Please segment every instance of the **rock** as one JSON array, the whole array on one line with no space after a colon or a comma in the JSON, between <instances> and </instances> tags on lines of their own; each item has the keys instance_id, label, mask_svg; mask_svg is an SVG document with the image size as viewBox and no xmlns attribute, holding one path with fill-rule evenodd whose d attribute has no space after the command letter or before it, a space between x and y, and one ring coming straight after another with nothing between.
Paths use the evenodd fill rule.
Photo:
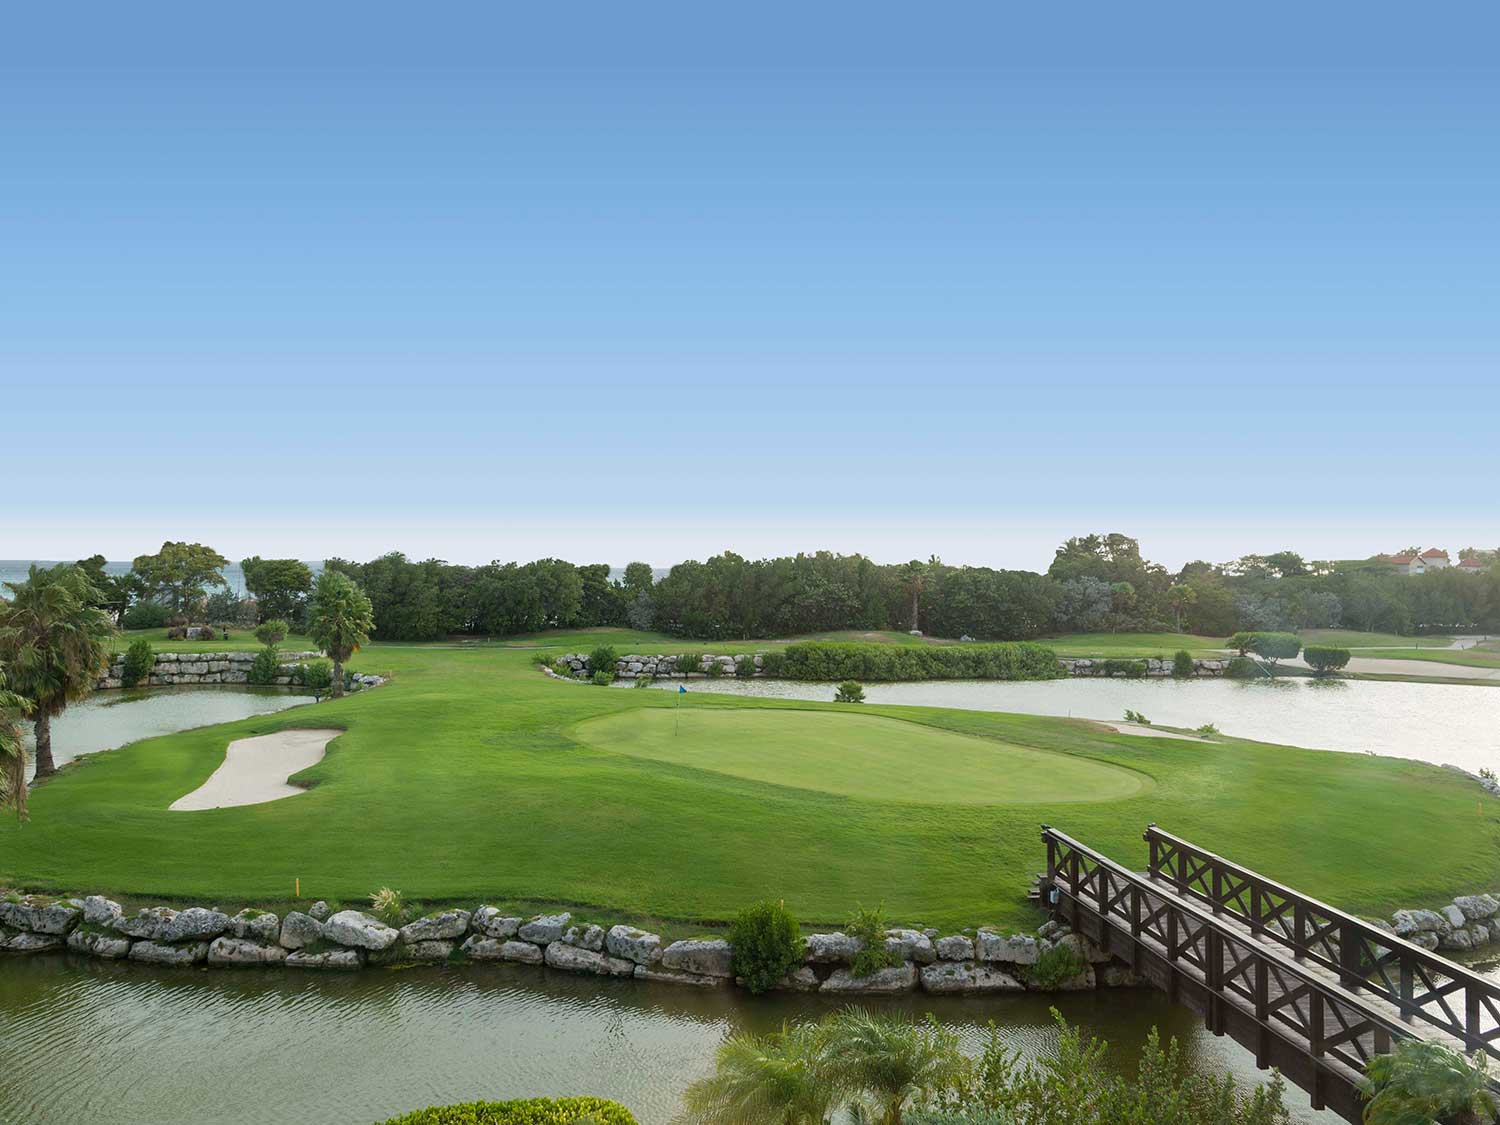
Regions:
<instances>
[{"instance_id":1,"label":"rock","mask_svg":"<svg viewBox=\"0 0 1500 1125\"><path fill-rule=\"evenodd\" d=\"M1093 990L1097 984L1094 965L1086 965L1082 972L1075 976L1056 985L1050 989L1045 989L1029 980L1026 984L1028 991L1076 991Z\"/></svg>"},{"instance_id":2,"label":"rock","mask_svg":"<svg viewBox=\"0 0 1500 1125\"><path fill-rule=\"evenodd\" d=\"M1436 932L1428 931L1417 931L1408 936L1407 940L1425 950L1434 952L1438 947L1441 939Z\"/></svg>"},{"instance_id":3,"label":"rock","mask_svg":"<svg viewBox=\"0 0 1500 1125\"><path fill-rule=\"evenodd\" d=\"M303 949L296 949L288 953L285 961L286 967L319 970L359 970L363 963L363 953L360 949L348 948L326 950L314 952Z\"/></svg>"},{"instance_id":4,"label":"rock","mask_svg":"<svg viewBox=\"0 0 1500 1125\"><path fill-rule=\"evenodd\" d=\"M660 935L621 924L611 928L606 937L606 948L611 955L645 966L651 966L660 961L662 948Z\"/></svg>"},{"instance_id":5,"label":"rock","mask_svg":"<svg viewBox=\"0 0 1500 1125\"><path fill-rule=\"evenodd\" d=\"M632 962L574 946L559 940L553 942L546 947L544 956L546 964L550 967L567 971L593 973L597 975L626 976L632 975L637 966Z\"/></svg>"},{"instance_id":6,"label":"rock","mask_svg":"<svg viewBox=\"0 0 1500 1125\"><path fill-rule=\"evenodd\" d=\"M230 921L227 915L219 911L196 906L182 911L159 927L155 940L169 942L205 940L215 938L229 929Z\"/></svg>"},{"instance_id":7,"label":"rock","mask_svg":"<svg viewBox=\"0 0 1500 1125\"><path fill-rule=\"evenodd\" d=\"M1038 927L1037 934L1039 937L1050 938L1066 928L1062 924L1055 920L1049 920Z\"/></svg>"},{"instance_id":8,"label":"rock","mask_svg":"<svg viewBox=\"0 0 1500 1125\"><path fill-rule=\"evenodd\" d=\"M404 962L423 963L440 963L449 960L456 946L452 940L427 939L394 946L387 952L396 954L395 960Z\"/></svg>"},{"instance_id":9,"label":"rock","mask_svg":"<svg viewBox=\"0 0 1500 1125\"><path fill-rule=\"evenodd\" d=\"M470 926L472 915L467 910L455 909L427 916L407 924L399 930L401 940L409 945L427 941L454 939L464 936Z\"/></svg>"},{"instance_id":10,"label":"rock","mask_svg":"<svg viewBox=\"0 0 1500 1125\"><path fill-rule=\"evenodd\" d=\"M668 969L726 978L732 976L732 948L726 940L692 940L675 942L662 951L661 964Z\"/></svg>"},{"instance_id":11,"label":"rock","mask_svg":"<svg viewBox=\"0 0 1500 1125\"><path fill-rule=\"evenodd\" d=\"M166 907L148 907L142 909L133 917L119 917L114 924L115 929L126 936L142 939L153 940L160 939L166 928L176 917L176 911Z\"/></svg>"},{"instance_id":12,"label":"rock","mask_svg":"<svg viewBox=\"0 0 1500 1125\"><path fill-rule=\"evenodd\" d=\"M573 926L568 928L561 939L565 944L593 952L598 952L604 950L605 938L606 934L602 927L591 924L585 927Z\"/></svg>"},{"instance_id":13,"label":"rock","mask_svg":"<svg viewBox=\"0 0 1500 1125\"><path fill-rule=\"evenodd\" d=\"M462 954L475 960L504 961L533 964L541 964L544 959L542 948L528 942L485 937L476 934L469 937L460 948Z\"/></svg>"},{"instance_id":14,"label":"rock","mask_svg":"<svg viewBox=\"0 0 1500 1125\"><path fill-rule=\"evenodd\" d=\"M285 948L292 950L301 949L322 940L322 924L308 914L296 911L287 914L282 924L278 942Z\"/></svg>"},{"instance_id":15,"label":"rock","mask_svg":"<svg viewBox=\"0 0 1500 1125\"><path fill-rule=\"evenodd\" d=\"M229 933L238 938L265 943L277 943L280 931L280 918L274 913L246 909L229 918Z\"/></svg>"},{"instance_id":16,"label":"rock","mask_svg":"<svg viewBox=\"0 0 1500 1125\"><path fill-rule=\"evenodd\" d=\"M1411 939L1414 934L1422 932L1442 933L1451 929L1450 923L1441 915L1429 910L1398 910L1392 917L1394 932L1399 936Z\"/></svg>"},{"instance_id":17,"label":"rock","mask_svg":"<svg viewBox=\"0 0 1500 1125\"><path fill-rule=\"evenodd\" d=\"M983 993L1024 991L1024 985L1014 977L988 963L941 961L924 967L919 971L922 990L932 993Z\"/></svg>"},{"instance_id":18,"label":"rock","mask_svg":"<svg viewBox=\"0 0 1500 1125\"><path fill-rule=\"evenodd\" d=\"M311 917L320 922L326 921L331 917L333 913L332 909L326 901L318 900L311 905L306 912Z\"/></svg>"},{"instance_id":19,"label":"rock","mask_svg":"<svg viewBox=\"0 0 1500 1125\"><path fill-rule=\"evenodd\" d=\"M222 936L215 939L208 947L207 963L214 966L235 966L277 964L284 963L289 952L278 945L268 944L242 937Z\"/></svg>"},{"instance_id":20,"label":"rock","mask_svg":"<svg viewBox=\"0 0 1500 1125\"><path fill-rule=\"evenodd\" d=\"M1495 917L1488 920L1485 924L1488 931L1488 940L1491 942L1500 942L1500 917Z\"/></svg>"},{"instance_id":21,"label":"rock","mask_svg":"<svg viewBox=\"0 0 1500 1125\"><path fill-rule=\"evenodd\" d=\"M1034 965L1042 952L1037 939L1025 935L1015 934L1007 938L988 930L979 930L975 940L977 957L980 961L1007 963L1017 965Z\"/></svg>"},{"instance_id":22,"label":"rock","mask_svg":"<svg viewBox=\"0 0 1500 1125\"><path fill-rule=\"evenodd\" d=\"M648 965L629 962L634 965L633 972L635 979L661 983L709 988L723 986L726 982L724 978L684 972L654 968Z\"/></svg>"},{"instance_id":23,"label":"rock","mask_svg":"<svg viewBox=\"0 0 1500 1125\"><path fill-rule=\"evenodd\" d=\"M521 939L540 945L546 945L560 940L571 921L571 913L563 912L558 914L535 916L519 927L518 934Z\"/></svg>"},{"instance_id":24,"label":"rock","mask_svg":"<svg viewBox=\"0 0 1500 1125\"><path fill-rule=\"evenodd\" d=\"M1442 908L1439 912L1453 929L1461 929L1469 923L1462 910L1455 905L1451 904Z\"/></svg>"},{"instance_id":25,"label":"rock","mask_svg":"<svg viewBox=\"0 0 1500 1125\"><path fill-rule=\"evenodd\" d=\"M1104 967L1097 975L1098 983L1104 987L1141 987L1149 985L1149 981L1124 966L1112 964Z\"/></svg>"},{"instance_id":26,"label":"rock","mask_svg":"<svg viewBox=\"0 0 1500 1125\"><path fill-rule=\"evenodd\" d=\"M1106 964L1113 960L1112 955L1104 952L1081 935L1074 933L1059 940L1058 944L1069 947L1080 959L1089 964Z\"/></svg>"},{"instance_id":27,"label":"rock","mask_svg":"<svg viewBox=\"0 0 1500 1125\"><path fill-rule=\"evenodd\" d=\"M938 938L934 943L935 952L939 960L946 961L969 961L976 957L974 940L965 935L954 935Z\"/></svg>"},{"instance_id":28,"label":"rock","mask_svg":"<svg viewBox=\"0 0 1500 1125\"><path fill-rule=\"evenodd\" d=\"M522 922L522 918L503 915L498 909L491 906L482 906L472 914L471 929L476 933L492 938L510 938L516 935Z\"/></svg>"},{"instance_id":29,"label":"rock","mask_svg":"<svg viewBox=\"0 0 1500 1125\"><path fill-rule=\"evenodd\" d=\"M387 949L399 939L399 932L370 915L354 910L344 910L336 913L321 924L322 935L325 940L347 947L361 948L378 952Z\"/></svg>"},{"instance_id":30,"label":"rock","mask_svg":"<svg viewBox=\"0 0 1500 1125\"><path fill-rule=\"evenodd\" d=\"M46 934L24 931L0 930L0 952L18 954L45 952L63 948L65 940L63 936L55 934Z\"/></svg>"},{"instance_id":31,"label":"rock","mask_svg":"<svg viewBox=\"0 0 1500 1125\"><path fill-rule=\"evenodd\" d=\"M36 896L26 896L15 902L0 901L0 924L38 934L62 936L69 932L82 920L83 910L81 906L65 900L54 900Z\"/></svg>"},{"instance_id":32,"label":"rock","mask_svg":"<svg viewBox=\"0 0 1500 1125\"><path fill-rule=\"evenodd\" d=\"M813 963L827 964L831 963L848 962L863 948L863 941L840 932L808 935L805 940L806 960Z\"/></svg>"},{"instance_id":33,"label":"rock","mask_svg":"<svg viewBox=\"0 0 1500 1125\"><path fill-rule=\"evenodd\" d=\"M937 959L934 947L930 938L920 931L909 929L886 930L885 943L886 949L899 960L908 960L920 963L932 963Z\"/></svg>"},{"instance_id":34,"label":"rock","mask_svg":"<svg viewBox=\"0 0 1500 1125\"><path fill-rule=\"evenodd\" d=\"M820 985L820 992L838 993L890 994L911 991L916 987L918 978L916 966L910 962L905 962L900 965L880 969L866 977L855 977L848 968L838 968Z\"/></svg>"},{"instance_id":35,"label":"rock","mask_svg":"<svg viewBox=\"0 0 1500 1125\"><path fill-rule=\"evenodd\" d=\"M166 965L189 965L205 962L208 951L208 943L204 941L173 945L153 940L140 940L131 945L128 955L128 960L146 963Z\"/></svg>"},{"instance_id":36,"label":"rock","mask_svg":"<svg viewBox=\"0 0 1500 1125\"><path fill-rule=\"evenodd\" d=\"M1438 949L1452 951L1466 951L1472 949L1473 945L1472 937L1467 929L1458 929L1440 936Z\"/></svg>"},{"instance_id":37,"label":"rock","mask_svg":"<svg viewBox=\"0 0 1500 1125\"><path fill-rule=\"evenodd\" d=\"M1468 921L1473 922L1482 921L1491 917L1500 911L1500 901L1488 894L1457 896L1453 901Z\"/></svg>"},{"instance_id":38,"label":"rock","mask_svg":"<svg viewBox=\"0 0 1500 1125\"><path fill-rule=\"evenodd\" d=\"M130 939L101 930L77 928L67 936L67 947L75 952L104 959L118 959L126 957L131 945Z\"/></svg>"},{"instance_id":39,"label":"rock","mask_svg":"<svg viewBox=\"0 0 1500 1125\"><path fill-rule=\"evenodd\" d=\"M123 910L119 903L98 895L94 895L84 898L83 923L91 925L113 927L115 922L123 916Z\"/></svg>"},{"instance_id":40,"label":"rock","mask_svg":"<svg viewBox=\"0 0 1500 1125\"><path fill-rule=\"evenodd\" d=\"M773 990L782 991L810 992L817 991L821 985L814 970L807 966L801 966L782 978L773 986Z\"/></svg>"}]
</instances>

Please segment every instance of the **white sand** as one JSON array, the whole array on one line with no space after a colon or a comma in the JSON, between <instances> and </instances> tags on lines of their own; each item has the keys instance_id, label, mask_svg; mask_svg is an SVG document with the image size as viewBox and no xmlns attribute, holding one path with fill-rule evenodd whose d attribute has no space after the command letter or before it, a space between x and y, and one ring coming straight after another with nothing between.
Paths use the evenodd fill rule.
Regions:
<instances>
[{"instance_id":1,"label":"white sand","mask_svg":"<svg viewBox=\"0 0 1500 1125\"><path fill-rule=\"evenodd\" d=\"M229 744L224 762L200 787L169 805L171 811L188 811L257 804L305 793L305 789L286 784L288 777L318 762L323 758L327 744L344 732L334 729L293 729L262 736L235 740Z\"/></svg>"},{"instance_id":2,"label":"white sand","mask_svg":"<svg viewBox=\"0 0 1500 1125\"><path fill-rule=\"evenodd\" d=\"M1123 734L1147 737L1187 740L1197 742L1207 741L1200 737L1162 729L1134 724L1102 722L1098 724L1110 730Z\"/></svg>"}]
</instances>

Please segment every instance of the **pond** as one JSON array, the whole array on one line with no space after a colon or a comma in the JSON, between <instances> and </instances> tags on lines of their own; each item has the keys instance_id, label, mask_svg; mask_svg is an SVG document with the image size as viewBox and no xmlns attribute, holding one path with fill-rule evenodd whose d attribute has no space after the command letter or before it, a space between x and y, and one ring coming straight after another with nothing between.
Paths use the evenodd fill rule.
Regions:
<instances>
[{"instance_id":1,"label":"pond","mask_svg":"<svg viewBox=\"0 0 1500 1125\"><path fill-rule=\"evenodd\" d=\"M0 961L0 1121L198 1122L212 1120L370 1122L431 1103L582 1093L615 1098L633 1109L642 1125L664 1125L677 1109L682 1088L711 1068L714 1051L726 1034L739 1030L772 1031L788 1020L816 1017L838 1005L801 994L764 997L571 976L522 966L453 966L326 976L277 971L173 970L85 961L52 955ZM932 1011L976 1050L989 1020L996 1020L1008 1045L1032 1057L1050 1050L1056 1038L1049 1005L1111 1043L1114 1064L1131 1065L1152 1024L1181 1041L1188 1066L1211 1073L1231 1072L1247 1084L1264 1078L1231 1039L1210 1036L1195 1016L1151 990L1108 990L1095 993L977 999L914 997L881 1005L921 1014ZM1294 1087L1287 1095L1301 1122L1333 1123L1333 1115L1313 1112Z\"/></svg>"},{"instance_id":2,"label":"pond","mask_svg":"<svg viewBox=\"0 0 1500 1125\"><path fill-rule=\"evenodd\" d=\"M170 686L145 689L99 691L80 703L73 704L52 722L53 755L58 766L86 754L122 746L138 740L279 711L310 702L312 697L281 688L202 686ZM32 742L28 732L28 754Z\"/></svg>"},{"instance_id":3,"label":"pond","mask_svg":"<svg viewBox=\"0 0 1500 1125\"><path fill-rule=\"evenodd\" d=\"M1077 678L1034 682L954 681L864 685L867 702L1037 714L1119 721L1127 708L1142 713L1154 723L1191 729L1212 722L1226 735L1310 748L1372 753L1457 765L1475 773L1482 767L1500 770L1500 689L1482 686L1398 682L1285 678L1269 681ZM689 692L706 691L785 699L832 700L834 685L776 680L706 680L689 682ZM655 681L651 687L676 691L679 681Z\"/></svg>"}]
</instances>

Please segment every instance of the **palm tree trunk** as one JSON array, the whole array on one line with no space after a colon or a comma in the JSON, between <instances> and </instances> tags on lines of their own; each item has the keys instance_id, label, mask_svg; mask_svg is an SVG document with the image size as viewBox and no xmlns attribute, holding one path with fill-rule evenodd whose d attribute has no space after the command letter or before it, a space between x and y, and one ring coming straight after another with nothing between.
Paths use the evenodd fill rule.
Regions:
<instances>
[{"instance_id":1,"label":"palm tree trunk","mask_svg":"<svg viewBox=\"0 0 1500 1125\"><path fill-rule=\"evenodd\" d=\"M341 698L344 694L344 682L343 661L334 658L333 665L333 672L330 696L334 699Z\"/></svg>"},{"instance_id":2,"label":"palm tree trunk","mask_svg":"<svg viewBox=\"0 0 1500 1125\"><path fill-rule=\"evenodd\" d=\"M910 628L914 631L919 629L919 591L914 589L912 595L912 611L911 624Z\"/></svg>"},{"instance_id":3,"label":"palm tree trunk","mask_svg":"<svg viewBox=\"0 0 1500 1125\"><path fill-rule=\"evenodd\" d=\"M50 713L44 708L40 708L34 721L35 739L35 756L36 766L35 777L39 779L54 774L56 770L52 755L50 721Z\"/></svg>"}]
</instances>

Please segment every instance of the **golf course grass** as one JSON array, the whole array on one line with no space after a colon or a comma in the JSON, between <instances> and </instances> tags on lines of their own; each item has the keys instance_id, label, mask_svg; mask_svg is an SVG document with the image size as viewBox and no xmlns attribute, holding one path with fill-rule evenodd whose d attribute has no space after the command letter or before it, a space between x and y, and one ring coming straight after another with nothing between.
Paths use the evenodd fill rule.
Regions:
<instances>
[{"instance_id":1,"label":"golf course grass","mask_svg":"<svg viewBox=\"0 0 1500 1125\"><path fill-rule=\"evenodd\" d=\"M1446 902L1455 894L1500 887L1500 823L1472 780L1413 761L1303 750L1226 739L1206 742L1131 737L1085 721L916 707L818 704L688 692L637 691L562 683L538 672L535 651L499 646L372 645L351 666L392 677L383 687L341 699L143 741L84 759L32 791L30 823L0 822L0 885L47 891L108 892L126 899L280 907L294 894L356 905L384 885L425 904L570 905L587 918L661 920L668 934L726 920L751 901L783 898L807 925L840 924L855 906L883 903L892 922L940 926L1036 924L1024 894L1045 860L1037 828L1050 822L1136 868L1145 865L1141 828L1151 820L1301 889L1363 914ZM324 759L293 779L312 788L304 797L237 808L170 813L168 805L201 785L221 764L230 740L291 728L340 728ZM665 747L667 722L679 705L688 742ZM585 647L578 638L552 637L555 652ZM1123 778L1141 779L1135 789L1104 793Z\"/></svg>"},{"instance_id":2,"label":"golf course grass","mask_svg":"<svg viewBox=\"0 0 1500 1125\"><path fill-rule=\"evenodd\" d=\"M1099 762L938 730L924 725L875 716L792 710L674 710L633 708L629 711L588 721L573 732L580 741L594 748L776 785L869 800L935 804L1026 804L1108 800L1133 796L1152 784L1146 775Z\"/></svg>"}]
</instances>

